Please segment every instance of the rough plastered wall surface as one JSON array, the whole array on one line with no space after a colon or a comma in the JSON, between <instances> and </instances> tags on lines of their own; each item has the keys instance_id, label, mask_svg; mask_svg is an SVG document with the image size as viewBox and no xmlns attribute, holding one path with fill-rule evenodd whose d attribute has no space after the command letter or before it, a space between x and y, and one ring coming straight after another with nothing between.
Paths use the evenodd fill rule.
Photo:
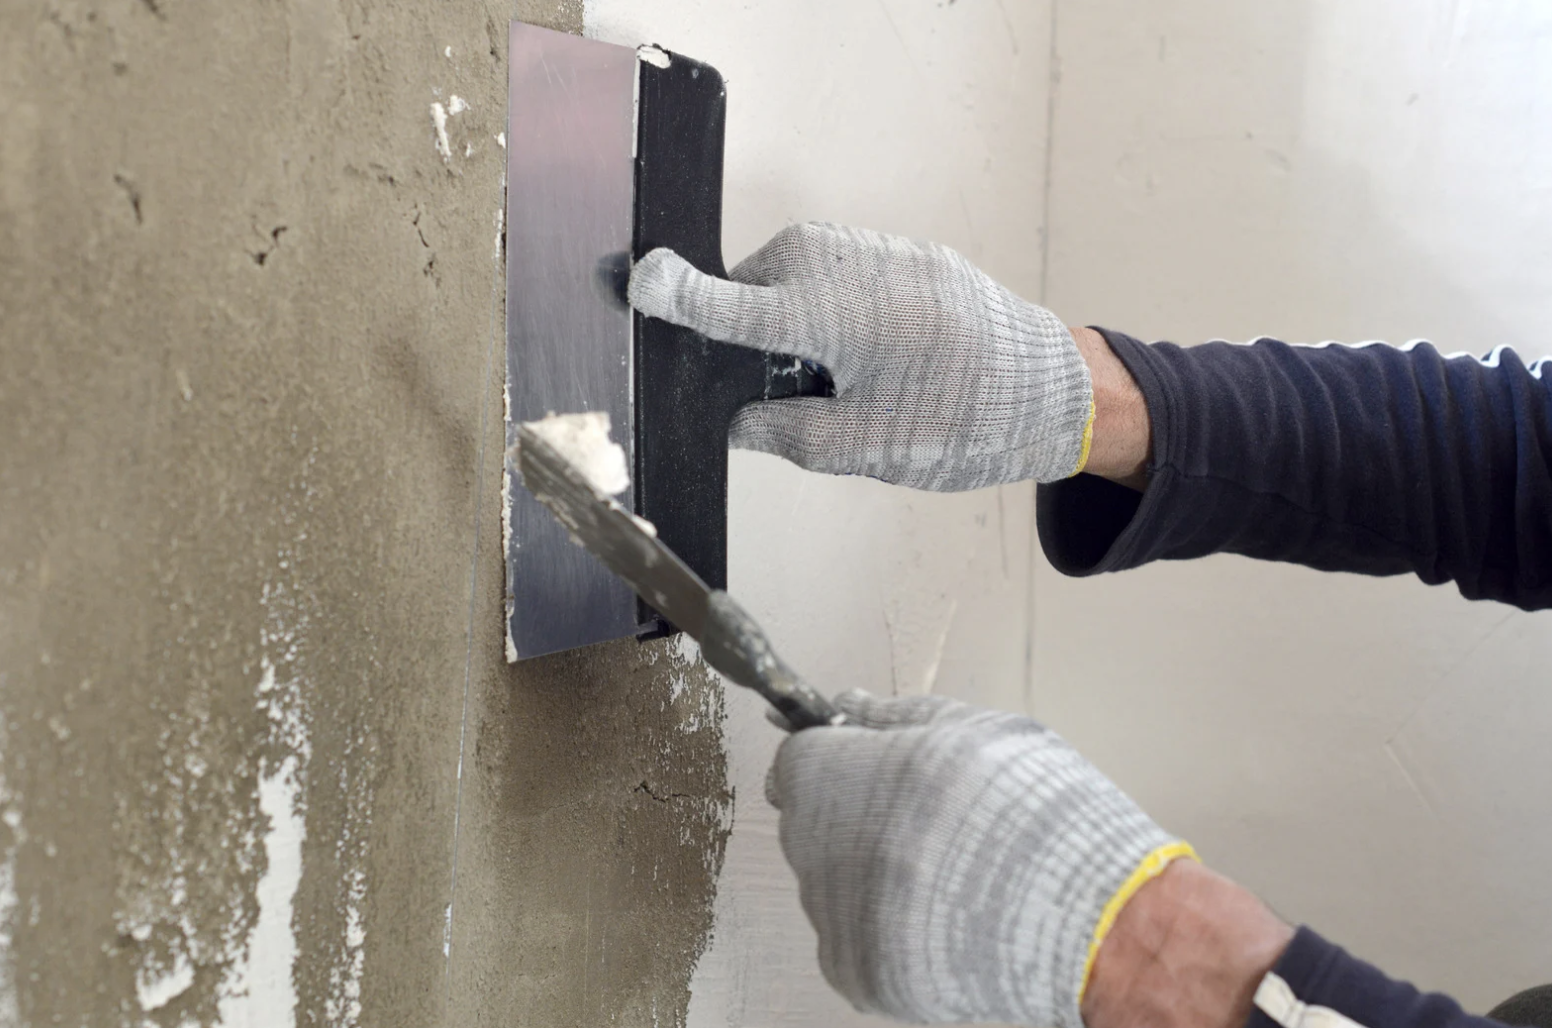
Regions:
<instances>
[{"instance_id":1,"label":"rough plastered wall surface","mask_svg":"<svg viewBox=\"0 0 1552 1028\"><path fill-rule=\"evenodd\" d=\"M158 0L23 0L0 9L0 1025L676 1024L687 1010L689 976L706 938L731 797L721 754L720 691L672 645L611 647L509 669L502 657L500 536L502 271L499 247L508 18L580 31L576 2L446 3L297 0L254 5Z\"/></svg>"}]
</instances>

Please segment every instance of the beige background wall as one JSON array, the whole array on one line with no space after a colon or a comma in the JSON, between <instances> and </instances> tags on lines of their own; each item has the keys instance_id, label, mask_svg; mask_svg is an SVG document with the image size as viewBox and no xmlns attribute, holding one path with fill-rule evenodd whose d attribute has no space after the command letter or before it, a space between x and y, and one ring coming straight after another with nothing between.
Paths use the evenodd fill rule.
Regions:
<instances>
[{"instance_id":1,"label":"beige background wall","mask_svg":"<svg viewBox=\"0 0 1552 1028\"><path fill-rule=\"evenodd\" d=\"M726 255L735 260L789 220L828 218L945 241L1064 316L1158 337L1411 338L1482 351L1507 341L1538 357L1548 275L1547 25L1534 5L942 0L618 0L421 4L297 0L251 8L171 0L28 0L0 12L0 1024L595 1024L806 1025L861 1023L822 983L759 786L776 737L752 701L709 682L691 647L621 645L508 669L501 660L499 521L501 270L494 242L501 192L505 21L515 16L624 43L655 41L716 64L730 81ZM946 692L1048 718L1211 860L1368 957L1483 1008L1519 986L1552 979L1546 853L1549 622L1401 580L1369 581L1221 558L1081 583L1055 577L1033 551L1027 487L944 498L806 475L771 459L739 454L733 464L731 583L797 666L826 686ZM438 153L430 105L456 97L447 161Z\"/></svg>"}]
</instances>

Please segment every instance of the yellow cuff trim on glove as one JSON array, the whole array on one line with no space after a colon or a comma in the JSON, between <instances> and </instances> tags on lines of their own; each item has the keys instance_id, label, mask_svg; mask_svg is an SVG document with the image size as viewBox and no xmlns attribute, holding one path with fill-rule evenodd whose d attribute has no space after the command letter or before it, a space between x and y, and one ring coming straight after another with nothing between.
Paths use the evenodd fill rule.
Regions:
<instances>
[{"instance_id":1,"label":"yellow cuff trim on glove","mask_svg":"<svg viewBox=\"0 0 1552 1028\"><path fill-rule=\"evenodd\" d=\"M1078 992L1078 999L1081 1003L1087 988L1098 952L1122 910L1139 889L1161 873L1176 859L1185 858L1200 861L1191 845L1183 841L1176 841L1162 846L1149 853L1110 899L1102 910L1089 947Z\"/></svg>"},{"instance_id":2,"label":"yellow cuff trim on glove","mask_svg":"<svg viewBox=\"0 0 1552 1028\"><path fill-rule=\"evenodd\" d=\"M1080 454L1075 468L1069 478L1083 472L1089 458L1093 437L1093 431L1096 412L1096 405L1092 397L1082 440Z\"/></svg>"}]
</instances>

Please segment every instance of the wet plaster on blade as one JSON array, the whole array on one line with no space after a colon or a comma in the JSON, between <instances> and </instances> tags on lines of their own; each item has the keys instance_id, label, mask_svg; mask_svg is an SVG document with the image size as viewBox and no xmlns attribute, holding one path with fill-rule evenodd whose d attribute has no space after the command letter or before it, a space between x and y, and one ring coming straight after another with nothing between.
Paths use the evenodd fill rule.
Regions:
<instances>
[{"instance_id":1,"label":"wet plaster on blade","mask_svg":"<svg viewBox=\"0 0 1552 1028\"><path fill-rule=\"evenodd\" d=\"M537 421L525 422L523 426L552 448L556 454L576 471L599 493L606 496L617 496L629 487L630 480L623 448L611 439L610 416L605 412L594 411L551 415Z\"/></svg>"},{"instance_id":2,"label":"wet plaster on blade","mask_svg":"<svg viewBox=\"0 0 1552 1028\"><path fill-rule=\"evenodd\" d=\"M707 929L725 788L717 718L681 726L667 673L627 646L548 671L508 671L500 648L499 421L500 262L490 254L491 211L502 206L501 148L480 144L505 129L505 9L476 4L62 5L27 0L0 8L0 293L9 299L0 332L0 646L0 934L0 1023L213 1025L270 982L264 1024L476 1024L521 1008L533 1023L659 1022L681 1021L689 972ZM455 920L451 963L442 952L454 845L464 846L470 926ZM581 5L524 2L517 16L576 32ZM473 789L454 840L460 729L467 710ZM529 795L573 779L544 832L524 815ZM427 103L468 104L448 121L448 162L428 140Z\"/></svg>"}]
</instances>

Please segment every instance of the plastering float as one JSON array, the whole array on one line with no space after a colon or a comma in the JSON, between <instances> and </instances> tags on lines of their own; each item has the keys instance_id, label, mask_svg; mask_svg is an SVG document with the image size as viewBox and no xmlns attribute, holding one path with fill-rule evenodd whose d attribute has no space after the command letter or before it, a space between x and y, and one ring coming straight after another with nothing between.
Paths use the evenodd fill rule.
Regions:
<instances>
[{"instance_id":1,"label":"plastering float","mask_svg":"<svg viewBox=\"0 0 1552 1028\"><path fill-rule=\"evenodd\" d=\"M669 246L705 272L725 277L720 238L726 92L716 69L657 47L634 50L513 22L511 27L507 160L507 445L516 443L520 425L557 411L607 413L620 436L633 486L618 500L622 510L655 524L659 540L712 592L726 585L727 432L735 411L750 401L832 392L824 372L787 357L716 343L692 331L635 314L623 298L632 261L658 246ZM516 481L509 461L505 481L507 658L517 660L618 638L662 636L678 629L667 613L640 599L589 553L571 543L565 529Z\"/></svg>"}]
</instances>

